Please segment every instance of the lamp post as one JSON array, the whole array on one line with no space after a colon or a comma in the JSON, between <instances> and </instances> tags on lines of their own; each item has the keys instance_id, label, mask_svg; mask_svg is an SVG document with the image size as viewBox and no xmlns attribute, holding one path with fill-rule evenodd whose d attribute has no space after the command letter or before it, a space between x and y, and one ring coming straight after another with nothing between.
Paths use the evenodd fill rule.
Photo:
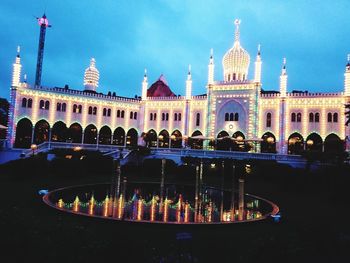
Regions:
<instances>
[{"instance_id":1,"label":"lamp post","mask_svg":"<svg viewBox=\"0 0 350 263\"><path fill-rule=\"evenodd\" d=\"M32 156L36 155L35 154L35 150L37 149L37 145L36 144L32 144L30 147L32 151Z\"/></svg>"}]
</instances>

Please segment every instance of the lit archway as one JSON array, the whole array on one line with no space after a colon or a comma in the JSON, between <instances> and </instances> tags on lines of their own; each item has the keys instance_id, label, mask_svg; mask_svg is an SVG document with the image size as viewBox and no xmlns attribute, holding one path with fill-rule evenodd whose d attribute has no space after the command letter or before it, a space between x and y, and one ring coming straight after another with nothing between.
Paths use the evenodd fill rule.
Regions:
<instances>
[{"instance_id":1,"label":"lit archway","mask_svg":"<svg viewBox=\"0 0 350 263\"><path fill-rule=\"evenodd\" d=\"M151 147L157 147L157 134L155 130L152 129L150 130L146 133L146 138L145 136L146 142L146 146Z\"/></svg>"},{"instance_id":2,"label":"lit archway","mask_svg":"<svg viewBox=\"0 0 350 263\"><path fill-rule=\"evenodd\" d=\"M133 128L132 128L127 132L126 139L126 146L130 146L133 147L137 146L138 139L138 135L137 131Z\"/></svg>"},{"instance_id":3,"label":"lit archway","mask_svg":"<svg viewBox=\"0 0 350 263\"><path fill-rule=\"evenodd\" d=\"M45 120L41 120L37 122L34 129L34 141L33 139L34 144L40 144L44 142L49 141L49 133L50 127L49 123Z\"/></svg>"},{"instance_id":4,"label":"lit archway","mask_svg":"<svg viewBox=\"0 0 350 263\"><path fill-rule=\"evenodd\" d=\"M232 140L229 135L226 131L221 131L217 136L217 140L216 149L219 150L231 150L232 148Z\"/></svg>"},{"instance_id":5,"label":"lit archway","mask_svg":"<svg viewBox=\"0 0 350 263\"><path fill-rule=\"evenodd\" d=\"M117 128L116 128L113 134L113 144L118 146L122 146L124 145L125 137L125 132L123 128L119 127Z\"/></svg>"},{"instance_id":6,"label":"lit archway","mask_svg":"<svg viewBox=\"0 0 350 263\"><path fill-rule=\"evenodd\" d=\"M195 137L199 137L203 136L201 132L197 130L198 131L193 132L191 136L188 140L188 144L190 148L195 149L203 149L203 139L197 138Z\"/></svg>"},{"instance_id":7,"label":"lit archway","mask_svg":"<svg viewBox=\"0 0 350 263\"><path fill-rule=\"evenodd\" d=\"M51 133L51 141L54 142L66 142L67 136L67 127L65 123L61 121L58 121L53 125Z\"/></svg>"},{"instance_id":8,"label":"lit archway","mask_svg":"<svg viewBox=\"0 0 350 263\"><path fill-rule=\"evenodd\" d=\"M100 129L99 134L99 144L106 145L110 145L111 143L111 139L112 133L111 129L107 126L104 126Z\"/></svg>"},{"instance_id":9,"label":"lit archway","mask_svg":"<svg viewBox=\"0 0 350 263\"><path fill-rule=\"evenodd\" d=\"M249 151L250 148L249 145L244 142L245 137L244 134L240 131L236 131L232 136L233 140L232 149L235 151Z\"/></svg>"},{"instance_id":10,"label":"lit archway","mask_svg":"<svg viewBox=\"0 0 350 263\"><path fill-rule=\"evenodd\" d=\"M159 133L158 140L158 147L163 148L169 148L169 135L168 131L164 130L163 130Z\"/></svg>"},{"instance_id":11,"label":"lit archway","mask_svg":"<svg viewBox=\"0 0 350 263\"><path fill-rule=\"evenodd\" d=\"M288 153L291 154L300 154L303 152L304 144L304 140L301 134L300 134L296 132L292 134L291 134L288 139Z\"/></svg>"},{"instance_id":12,"label":"lit archway","mask_svg":"<svg viewBox=\"0 0 350 263\"><path fill-rule=\"evenodd\" d=\"M176 130L172 133L171 138L171 148L181 148L182 146L182 135L180 131L178 130Z\"/></svg>"},{"instance_id":13,"label":"lit archway","mask_svg":"<svg viewBox=\"0 0 350 263\"><path fill-rule=\"evenodd\" d=\"M261 144L261 152L264 153L276 153L276 139L274 135L270 132L267 132L263 134Z\"/></svg>"},{"instance_id":14,"label":"lit archway","mask_svg":"<svg viewBox=\"0 0 350 263\"><path fill-rule=\"evenodd\" d=\"M72 124L71 124L67 132L67 141L74 143L82 143L82 128L80 124L78 123L74 123Z\"/></svg>"},{"instance_id":15,"label":"lit archway","mask_svg":"<svg viewBox=\"0 0 350 263\"><path fill-rule=\"evenodd\" d=\"M87 126L84 131L84 144L96 144L97 142L97 129L95 125L91 124Z\"/></svg>"},{"instance_id":16,"label":"lit archway","mask_svg":"<svg viewBox=\"0 0 350 263\"><path fill-rule=\"evenodd\" d=\"M325 138L324 145L324 151L328 153L340 153L344 152L344 141L340 139L340 137L333 133L331 134L330 134Z\"/></svg>"},{"instance_id":17,"label":"lit archway","mask_svg":"<svg viewBox=\"0 0 350 263\"><path fill-rule=\"evenodd\" d=\"M306 149L309 151L318 152L322 152L323 141L320 135L316 133L312 133L307 137L306 142Z\"/></svg>"},{"instance_id":18,"label":"lit archway","mask_svg":"<svg viewBox=\"0 0 350 263\"><path fill-rule=\"evenodd\" d=\"M32 138L32 131L33 127L32 123L29 119L25 118L23 118L17 123L16 128L16 134L14 146L16 148L29 148L31 144Z\"/></svg>"}]
</instances>

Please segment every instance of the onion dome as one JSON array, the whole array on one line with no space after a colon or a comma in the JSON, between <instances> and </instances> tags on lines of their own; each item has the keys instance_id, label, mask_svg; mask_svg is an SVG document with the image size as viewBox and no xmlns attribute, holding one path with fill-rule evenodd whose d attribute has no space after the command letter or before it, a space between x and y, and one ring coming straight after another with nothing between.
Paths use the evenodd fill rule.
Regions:
<instances>
[{"instance_id":1,"label":"onion dome","mask_svg":"<svg viewBox=\"0 0 350 263\"><path fill-rule=\"evenodd\" d=\"M95 60L93 57L90 62L90 66L85 70L84 79L84 83L85 91L89 91L96 92L97 86L98 88L99 78L99 72L95 66Z\"/></svg>"},{"instance_id":2,"label":"onion dome","mask_svg":"<svg viewBox=\"0 0 350 263\"><path fill-rule=\"evenodd\" d=\"M168 85L163 75L161 75L157 81L150 86L150 87L147 91L147 97L172 97L176 96L171 90Z\"/></svg>"},{"instance_id":3,"label":"onion dome","mask_svg":"<svg viewBox=\"0 0 350 263\"><path fill-rule=\"evenodd\" d=\"M240 44L239 36L240 34L239 30L240 20L236 19L234 23L236 27L235 34L235 39L233 47L227 51L223 58L222 62L224 71L224 81L233 81L237 80L242 81L247 79L248 72L250 60L250 57L248 53Z\"/></svg>"}]
</instances>

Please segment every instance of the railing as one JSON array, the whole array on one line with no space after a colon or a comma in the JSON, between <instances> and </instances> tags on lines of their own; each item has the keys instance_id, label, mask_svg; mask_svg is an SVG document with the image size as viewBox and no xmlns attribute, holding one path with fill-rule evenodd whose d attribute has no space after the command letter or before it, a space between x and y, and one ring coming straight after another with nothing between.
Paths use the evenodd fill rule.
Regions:
<instances>
[{"instance_id":1,"label":"railing","mask_svg":"<svg viewBox=\"0 0 350 263\"><path fill-rule=\"evenodd\" d=\"M303 157L299 155L288 155L268 153L253 153L245 152L231 151L227 151L215 150L215 151L191 149L170 149L152 148L150 153L156 154L169 155L190 156L202 158L223 158L248 159L273 160L282 162L285 161L304 161Z\"/></svg>"}]
</instances>

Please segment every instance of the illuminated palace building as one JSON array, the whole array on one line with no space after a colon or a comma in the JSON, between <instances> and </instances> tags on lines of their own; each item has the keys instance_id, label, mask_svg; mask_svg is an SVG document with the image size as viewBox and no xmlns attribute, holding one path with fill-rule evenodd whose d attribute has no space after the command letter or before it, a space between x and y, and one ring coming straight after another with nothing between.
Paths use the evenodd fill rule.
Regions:
<instances>
[{"instance_id":1,"label":"illuminated palace building","mask_svg":"<svg viewBox=\"0 0 350 263\"><path fill-rule=\"evenodd\" d=\"M11 147L24 148L34 144L40 144L44 142L60 142L125 146L141 144L143 137L148 146L179 148L185 147L224 150L298 154L305 150L322 151L344 151L347 131L345 126L344 105L350 98L350 62L345 66L345 83L343 92L329 93L287 92L287 74L286 61L283 62L280 78L279 91L262 91L261 74L262 60L259 47L254 64L255 70L253 79L248 79L248 71L250 63L250 55L240 44L240 21L236 20L233 46L227 51L222 60L223 68L223 81L214 80L214 59L212 51L209 61L206 91L204 95L192 95L192 79L190 67L185 84L185 96L177 96L172 92L163 75L150 86L146 72L142 80L142 97L128 98L117 96L114 92L106 94L98 93L99 73L96 67L96 61L92 58L84 76L84 88L77 90L67 87L45 87L40 85L40 79L43 50L39 43L39 50L36 83L32 86L21 80L21 61L19 51L13 66L13 76L11 90L10 122L8 132L8 142ZM49 24L46 19L46 24L41 24L41 34Z\"/></svg>"}]
</instances>

